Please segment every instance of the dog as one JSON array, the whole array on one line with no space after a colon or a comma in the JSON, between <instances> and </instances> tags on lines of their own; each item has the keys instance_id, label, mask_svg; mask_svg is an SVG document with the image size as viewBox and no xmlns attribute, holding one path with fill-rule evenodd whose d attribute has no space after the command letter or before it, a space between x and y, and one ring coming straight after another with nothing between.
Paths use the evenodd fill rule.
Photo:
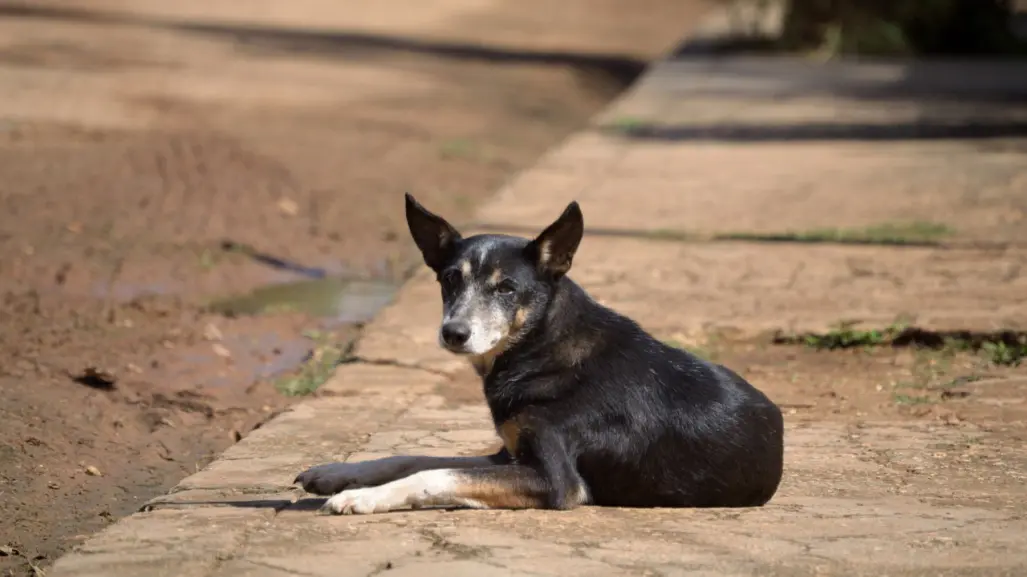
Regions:
<instances>
[{"instance_id":1,"label":"dog","mask_svg":"<svg viewBox=\"0 0 1027 577\"><path fill-rule=\"evenodd\" d=\"M575 201L533 240L491 233L464 238L453 226L406 194L406 219L413 239L440 284L443 314L438 335L441 347L468 358L482 379L486 400L502 446L495 455L475 457L432 457L398 456L368 462L323 464L301 473L295 480L309 493L331 496L320 510L327 514L370 514L405 508L535 508L565 510L584 505L631 507L752 507L765 505L777 491L783 470L783 418L779 407L737 373L656 340L633 321L596 302L567 275L584 232L583 214Z\"/></svg>"}]
</instances>

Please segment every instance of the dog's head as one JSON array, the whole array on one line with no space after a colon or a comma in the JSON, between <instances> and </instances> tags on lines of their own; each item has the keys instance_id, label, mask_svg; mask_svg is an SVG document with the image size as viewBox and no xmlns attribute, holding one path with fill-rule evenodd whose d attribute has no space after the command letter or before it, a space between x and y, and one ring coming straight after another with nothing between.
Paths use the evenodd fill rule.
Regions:
<instances>
[{"instance_id":1,"label":"dog's head","mask_svg":"<svg viewBox=\"0 0 1027 577\"><path fill-rule=\"evenodd\" d=\"M444 219L421 206L411 195L406 194L406 216L411 233L428 266L434 270L441 287L443 304L443 317L438 338L443 347L457 354L480 355L496 354L528 332L545 313L557 283L569 270L583 233L583 218L578 203L572 202L558 219L533 240L503 235L478 235L465 238Z\"/></svg>"}]
</instances>

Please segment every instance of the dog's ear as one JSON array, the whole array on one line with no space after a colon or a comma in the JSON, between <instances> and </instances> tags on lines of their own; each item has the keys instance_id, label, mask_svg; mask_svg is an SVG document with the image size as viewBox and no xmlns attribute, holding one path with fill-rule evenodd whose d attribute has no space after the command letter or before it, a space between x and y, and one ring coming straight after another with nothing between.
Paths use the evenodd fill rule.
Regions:
<instances>
[{"instance_id":1,"label":"dog's ear","mask_svg":"<svg viewBox=\"0 0 1027 577\"><path fill-rule=\"evenodd\" d=\"M583 235L583 215L577 202L571 202L557 220L551 224L527 246L528 256L537 264L541 271L548 273L557 278L565 274L570 270L573 258Z\"/></svg>"},{"instance_id":2,"label":"dog's ear","mask_svg":"<svg viewBox=\"0 0 1027 577\"><path fill-rule=\"evenodd\" d=\"M441 217L430 212L417 202L408 192L405 196L406 206L406 217L409 229L414 240L423 255L424 261L430 268L437 271L446 264L451 257L456 244L461 238L460 233Z\"/></svg>"}]
</instances>

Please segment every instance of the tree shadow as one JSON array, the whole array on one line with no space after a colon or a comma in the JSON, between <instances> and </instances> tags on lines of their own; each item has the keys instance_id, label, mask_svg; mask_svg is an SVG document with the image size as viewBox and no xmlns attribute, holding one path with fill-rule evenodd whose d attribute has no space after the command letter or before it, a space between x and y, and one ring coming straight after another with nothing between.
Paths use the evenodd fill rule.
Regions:
<instances>
[{"instance_id":1,"label":"tree shadow","mask_svg":"<svg viewBox=\"0 0 1027 577\"><path fill-rule=\"evenodd\" d=\"M666 125L641 123L626 127L616 127L608 130L629 138L656 141L702 141L764 143L768 142L839 141L868 142L935 140L979 140L1021 137L1027 136L1027 122L1004 122L968 124L937 124L925 122L878 124L833 123L807 123L776 126L719 124L703 125Z\"/></svg>"},{"instance_id":2,"label":"tree shadow","mask_svg":"<svg viewBox=\"0 0 1027 577\"><path fill-rule=\"evenodd\" d=\"M731 55L719 57L680 56L658 65L649 75L646 82L664 98L686 102L690 99L740 101L743 112L747 101L759 104L761 110L803 99L829 100L836 109L835 118L819 118L785 123L743 119L702 123L623 122L605 129L631 138L670 141L700 140L746 142L799 141L979 140L1027 136L1027 61L938 59L905 61L879 60L817 62L793 56L767 55ZM888 106L901 106L901 116L889 113ZM861 120L869 115L873 121Z\"/></svg>"},{"instance_id":3,"label":"tree shadow","mask_svg":"<svg viewBox=\"0 0 1027 577\"><path fill-rule=\"evenodd\" d=\"M346 59L372 59L401 53L425 55L456 60L478 61L497 64L532 64L569 67L584 72L605 76L623 87L634 81L648 64L640 59L614 54L600 54L559 51L538 51L465 43L415 39L396 36L344 31L318 31L243 24L210 23L70 8L31 6L15 3L0 2L0 17L63 20L98 23L133 25L202 35L232 42L242 49L262 53L299 53Z\"/></svg>"}]
</instances>

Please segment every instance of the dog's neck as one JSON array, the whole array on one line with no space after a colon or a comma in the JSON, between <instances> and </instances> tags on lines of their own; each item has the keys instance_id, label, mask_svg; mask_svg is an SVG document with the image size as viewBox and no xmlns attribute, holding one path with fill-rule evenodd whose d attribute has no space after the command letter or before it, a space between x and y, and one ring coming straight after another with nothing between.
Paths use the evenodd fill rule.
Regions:
<instances>
[{"instance_id":1,"label":"dog's neck","mask_svg":"<svg viewBox=\"0 0 1027 577\"><path fill-rule=\"evenodd\" d=\"M476 355L469 357L470 363L480 377L484 379L490 374L498 356L503 353L506 347L506 338L504 341L491 350L481 355Z\"/></svg>"}]
</instances>

